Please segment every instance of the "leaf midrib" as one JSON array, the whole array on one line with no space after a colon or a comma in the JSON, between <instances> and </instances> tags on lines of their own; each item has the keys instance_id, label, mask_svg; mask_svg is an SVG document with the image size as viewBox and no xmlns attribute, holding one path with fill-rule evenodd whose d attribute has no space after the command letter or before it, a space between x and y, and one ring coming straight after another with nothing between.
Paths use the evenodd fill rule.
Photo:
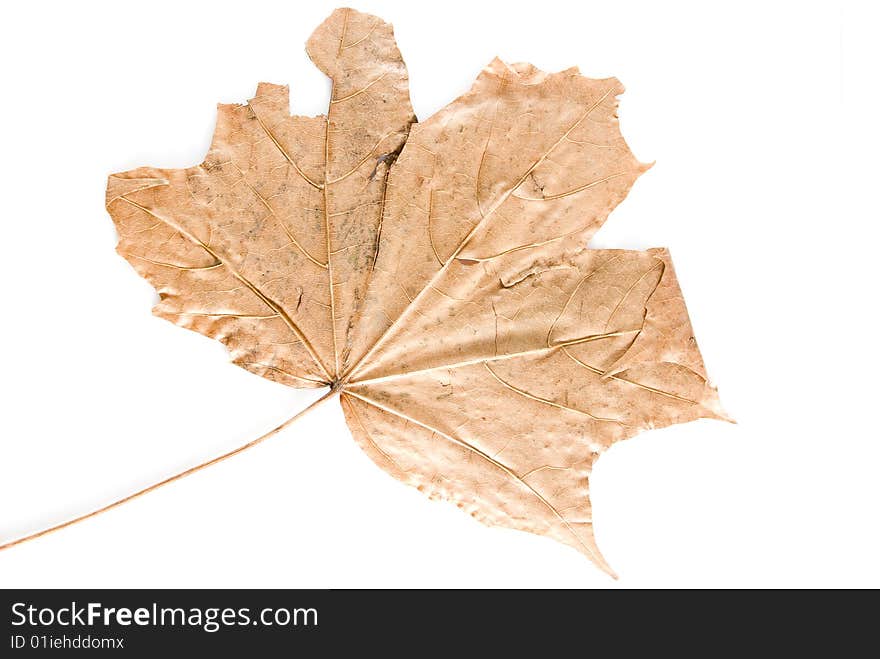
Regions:
<instances>
[{"instance_id":1,"label":"leaf midrib","mask_svg":"<svg viewBox=\"0 0 880 659\"><path fill-rule=\"evenodd\" d=\"M587 544L575 531L558 509L534 488L508 467L466 441L448 434L422 421L395 409L349 390L345 390L341 394L349 395L382 411L417 425L473 453L495 468L500 470L512 480L527 490L545 506L562 522L566 529L589 556L594 563L613 577L616 575L601 555Z\"/></svg>"},{"instance_id":2,"label":"leaf midrib","mask_svg":"<svg viewBox=\"0 0 880 659\"><path fill-rule=\"evenodd\" d=\"M426 291L436 284L446 272L449 265L454 261L477 232L510 197L534 170L542 164L549 156L615 89L612 85L555 141L516 181L479 220L461 242L452 254L400 314L363 355L351 366L347 370L340 379L340 383L344 385L363 363L367 361L390 334L392 330L403 322L404 318L410 314Z\"/></svg>"},{"instance_id":3,"label":"leaf midrib","mask_svg":"<svg viewBox=\"0 0 880 659\"><path fill-rule=\"evenodd\" d=\"M307 338L303 332L283 307L264 294L257 286L241 273L237 269L229 260L224 257L182 226L171 220L128 198L123 194L116 198L121 200L151 216L177 232L191 242L200 247L221 264L238 280L243 284L260 300L281 317L290 330L303 344L310 356L326 378L330 379L330 375Z\"/></svg>"}]
</instances>

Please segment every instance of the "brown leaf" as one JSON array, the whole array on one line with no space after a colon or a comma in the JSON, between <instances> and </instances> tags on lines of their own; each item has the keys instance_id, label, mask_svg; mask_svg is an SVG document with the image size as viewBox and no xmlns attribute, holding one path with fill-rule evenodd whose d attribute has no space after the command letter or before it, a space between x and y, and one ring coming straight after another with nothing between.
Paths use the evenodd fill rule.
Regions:
<instances>
[{"instance_id":1,"label":"brown leaf","mask_svg":"<svg viewBox=\"0 0 880 659\"><path fill-rule=\"evenodd\" d=\"M327 118L289 117L286 88L262 83L248 105L222 105L211 150L202 165L184 170L139 169L109 177L107 207L120 233L119 250L161 293L155 314L225 342L235 363L262 376L296 387L329 386L340 393L346 418L358 443L384 470L434 497L448 499L482 521L546 535L573 546L610 573L594 541L588 492L591 467L605 448L640 431L704 417L724 418L714 389L709 385L667 250L592 250L585 245L647 166L637 161L620 135L616 113L620 82L585 78L576 69L546 74L527 64L489 63L470 91L421 124L413 125L405 70L388 23L352 10L337 10L308 40L309 56L334 82Z\"/></svg>"}]
</instances>

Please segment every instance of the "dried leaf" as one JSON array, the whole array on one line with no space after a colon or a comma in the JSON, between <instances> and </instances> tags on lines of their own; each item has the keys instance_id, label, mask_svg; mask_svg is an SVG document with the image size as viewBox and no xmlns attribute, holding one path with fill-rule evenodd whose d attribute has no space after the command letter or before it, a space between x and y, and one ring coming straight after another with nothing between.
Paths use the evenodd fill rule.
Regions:
<instances>
[{"instance_id":1,"label":"dried leaf","mask_svg":"<svg viewBox=\"0 0 880 659\"><path fill-rule=\"evenodd\" d=\"M471 90L423 123L412 125L406 72L388 23L348 9L336 11L309 39L308 54L334 82L327 117L289 117L287 88L262 83L248 105L220 105L217 129L209 154L200 166L181 170L143 168L109 177L107 206L120 234L119 252L160 291L155 314L226 343L235 363L257 374L294 387L329 386L340 393L346 419L358 443L381 468L434 497L450 500L482 521L547 535L576 548L610 573L595 544L588 492L591 467L605 448L642 430L705 417L724 418L714 389L708 383L667 250L587 250L587 242L648 166L637 161L620 135L616 113L620 82L585 78L576 69L546 74L527 64L508 65L497 59L483 70Z\"/></svg>"}]
</instances>

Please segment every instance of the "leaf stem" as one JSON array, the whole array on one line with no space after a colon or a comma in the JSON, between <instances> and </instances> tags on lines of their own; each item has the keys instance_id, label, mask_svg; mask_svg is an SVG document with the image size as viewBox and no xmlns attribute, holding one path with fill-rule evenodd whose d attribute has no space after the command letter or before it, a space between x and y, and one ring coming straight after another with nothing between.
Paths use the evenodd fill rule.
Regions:
<instances>
[{"instance_id":1,"label":"leaf stem","mask_svg":"<svg viewBox=\"0 0 880 659\"><path fill-rule=\"evenodd\" d=\"M0 545L0 551L28 542L68 527L113 509L174 482L228 459L260 444L289 426L297 420L338 393L338 387L332 387L330 390L291 417L263 435L232 450L162 480L91 512L37 532Z\"/></svg>"}]
</instances>

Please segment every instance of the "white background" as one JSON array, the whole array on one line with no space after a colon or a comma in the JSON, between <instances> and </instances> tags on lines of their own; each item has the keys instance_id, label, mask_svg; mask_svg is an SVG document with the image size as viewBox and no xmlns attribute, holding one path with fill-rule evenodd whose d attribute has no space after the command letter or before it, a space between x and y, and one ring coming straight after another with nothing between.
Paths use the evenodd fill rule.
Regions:
<instances>
[{"instance_id":1,"label":"white background","mask_svg":"<svg viewBox=\"0 0 880 659\"><path fill-rule=\"evenodd\" d=\"M537 536L483 527L448 504L431 502L382 473L353 443L335 401L259 448L79 526L0 553L0 587L486 587L601 587L880 586L877 471L876 244L878 213L869 194L877 185L876 75L866 45L879 21L865 5L801 2L714 3L363 1L356 6L392 21L409 67L415 110L424 119L462 92L494 55L555 70L577 64L590 77L618 76L628 88L619 106L623 132L639 159L657 162L593 241L598 247L670 246L708 369L737 425L703 421L645 434L611 449L596 468L592 484L597 540L621 579L614 583L571 549ZM292 414L317 395L276 385L230 365L220 344L150 316L155 294L116 253L113 226L103 207L106 174L138 166L183 167L199 162L210 142L216 102L243 102L261 80L291 84L293 112L314 115L325 109L330 85L305 57L303 42L335 5L330 2L152 2L15 3L4 8L0 39L0 180L2 184L0 471L0 543L74 516L249 440Z\"/></svg>"}]
</instances>

